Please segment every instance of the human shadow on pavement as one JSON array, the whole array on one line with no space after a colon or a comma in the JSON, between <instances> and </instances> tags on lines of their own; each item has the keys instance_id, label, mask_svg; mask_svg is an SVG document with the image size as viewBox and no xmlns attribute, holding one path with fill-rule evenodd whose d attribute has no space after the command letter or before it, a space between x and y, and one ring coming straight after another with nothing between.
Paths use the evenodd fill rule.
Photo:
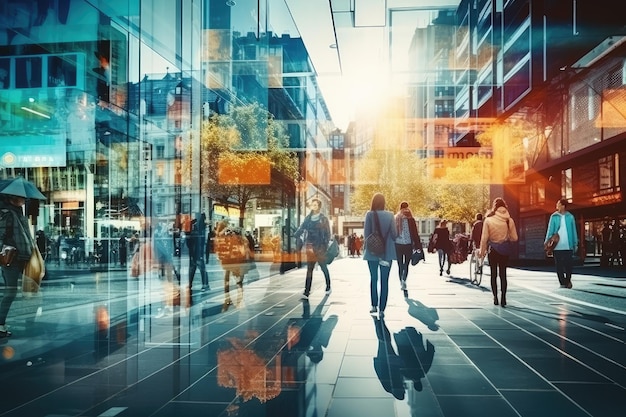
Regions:
<instances>
[{"instance_id":1,"label":"human shadow on pavement","mask_svg":"<svg viewBox=\"0 0 626 417\"><path fill-rule=\"evenodd\" d=\"M435 331L439 329L439 325L436 323L439 318L437 311L435 308L428 307L422 303L416 300L408 298L405 298L405 302L407 303L408 307L408 313L413 317L417 319L423 323L431 330Z\"/></svg>"},{"instance_id":2,"label":"human shadow on pavement","mask_svg":"<svg viewBox=\"0 0 626 417\"><path fill-rule=\"evenodd\" d=\"M434 345L427 340L425 346L422 334L412 327L407 327L392 335L398 350L397 354L392 343L390 333L383 319L373 317L378 343L377 355L373 359L374 368L383 388L397 399L401 400L405 398L406 393L405 380L411 380L416 391L422 391L423 387L422 381L432 364L435 352Z\"/></svg>"},{"instance_id":3,"label":"human shadow on pavement","mask_svg":"<svg viewBox=\"0 0 626 417\"><path fill-rule=\"evenodd\" d=\"M310 309L310 304L308 300L303 300L303 310L301 319L291 320L288 325L288 333L296 338L289 338L286 351L301 352L305 352L312 362L319 363L323 358L323 348L327 347L332 333L338 321L337 315L330 315L325 321L323 318L323 309L326 305L328 295L325 295L312 313Z\"/></svg>"},{"instance_id":4,"label":"human shadow on pavement","mask_svg":"<svg viewBox=\"0 0 626 417\"><path fill-rule=\"evenodd\" d=\"M490 292L491 290L485 286L484 285L480 285L478 286L474 284L467 278L455 277L451 276L448 278L448 282L460 285L462 285L468 288L475 289L479 290L483 292ZM485 278L483 274L483 283Z\"/></svg>"}]
</instances>

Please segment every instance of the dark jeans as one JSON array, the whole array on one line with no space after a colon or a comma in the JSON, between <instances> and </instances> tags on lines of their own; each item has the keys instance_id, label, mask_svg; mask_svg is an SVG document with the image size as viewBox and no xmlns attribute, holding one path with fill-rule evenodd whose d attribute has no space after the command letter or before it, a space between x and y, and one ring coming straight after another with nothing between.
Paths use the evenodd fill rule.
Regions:
<instances>
[{"instance_id":1,"label":"dark jeans","mask_svg":"<svg viewBox=\"0 0 626 417\"><path fill-rule=\"evenodd\" d=\"M559 281L560 285L566 285L571 282L571 277L573 269L573 250L554 250L553 252L555 263L557 276Z\"/></svg>"},{"instance_id":2,"label":"dark jeans","mask_svg":"<svg viewBox=\"0 0 626 417\"><path fill-rule=\"evenodd\" d=\"M208 277L204 260L201 258L195 258L190 256L189 259L190 260L189 267L189 287L191 289L196 269L200 270L202 285L204 287L208 286Z\"/></svg>"},{"instance_id":3,"label":"dark jeans","mask_svg":"<svg viewBox=\"0 0 626 417\"><path fill-rule=\"evenodd\" d=\"M497 278L500 277L501 289L501 297L505 300L507 288L507 270L509 257L499 253L495 250L491 249L488 254L488 258L490 269L492 294L495 298L497 295Z\"/></svg>"},{"instance_id":4,"label":"dark jeans","mask_svg":"<svg viewBox=\"0 0 626 417\"><path fill-rule=\"evenodd\" d=\"M18 288L17 289L18 281L24 268L25 262L23 261L14 261L10 267L1 267L2 273L4 280L4 293L0 305L0 325L4 325L12 303L16 297Z\"/></svg>"},{"instance_id":5,"label":"dark jeans","mask_svg":"<svg viewBox=\"0 0 626 417\"><path fill-rule=\"evenodd\" d=\"M408 274L409 268L409 264L411 259L412 251L412 244L395 244L398 265L399 277L400 281L406 280Z\"/></svg>"},{"instance_id":6,"label":"dark jeans","mask_svg":"<svg viewBox=\"0 0 626 417\"><path fill-rule=\"evenodd\" d=\"M388 284L391 267L391 260L389 266L384 266L380 265L378 260L374 261L368 261L368 265L370 272L370 276L371 280L370 284L371 306L379 308L380 312L385 310L388 298ZM380 299L378 292L378 275L380 269Z\"/></svg>"},{"instance_id":7,"label":"dark jeans","mask_svg":"<svg viewBox=\"0 0 626 417\"><path fill-rule=\"evenodd\" d=\"M307 260L307 268L305 284L305 289L304 294L308 296L310 293L312 282L312 277L314 268L316 263L318 263L324 275L326 283L326 291L331 289L330 277L328 269L326 263L315 261L317 260Z\"/></svg>"}]
</instances>

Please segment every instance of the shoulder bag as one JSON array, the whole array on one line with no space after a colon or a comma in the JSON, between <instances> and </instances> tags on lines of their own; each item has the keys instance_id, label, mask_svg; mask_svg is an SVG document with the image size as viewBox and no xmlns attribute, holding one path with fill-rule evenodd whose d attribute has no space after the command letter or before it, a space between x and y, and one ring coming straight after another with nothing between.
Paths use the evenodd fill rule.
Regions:
<instances>
[{"instance_id":1,"label":"shoulder bag","mask_svg":"<svg viewBox=\"0 0 626 417\"><path fill-rule=\"evenodd\" d=\"M489 246L494 250L500 254L504 256L510 256L513 252L513 246L510 240L509 229L509 221L507 218L507 232L505 240L501 242L497 243L489 241Z\"/></svg>"},{"instance_id":2,"label":"shoulder bag","mask_svg":"<svg viewBox=\"0 0 626 417\"><path fill-rule=\"evenodd\" d=\"M333 238L329 243L326 254L326 264L331 264L334 259L338 256L339 252L339 247L337 241Z\"/></svg>"},{"instance_id":3,"label":"shoulder bag","mask_svg":"<svg viewBox=\"0 0 626 417\"><path fill-rule=\"evenodd\" d=\"M545 250L547 256L552 256L555 245L556 246L560 239L558 232L560 229L560 222L559 224L559 228L558 228L556 233L552 234L548 240L544 243L544 252Z\"/></svg>"},{"instance_id":4,"label":"shoulder bag","mask_svg":"<svg viewBox=\"0 0 626 417\"><path fill-rule=\"evenodd\" d=\"M367 237L365 241L366 249L371 253L376 256L380 256L384 255L385 251L385 240L380 230L380 226L378 216L376 211L372 211L375 226L373 232Z\"/></svg>"}]
</instances>

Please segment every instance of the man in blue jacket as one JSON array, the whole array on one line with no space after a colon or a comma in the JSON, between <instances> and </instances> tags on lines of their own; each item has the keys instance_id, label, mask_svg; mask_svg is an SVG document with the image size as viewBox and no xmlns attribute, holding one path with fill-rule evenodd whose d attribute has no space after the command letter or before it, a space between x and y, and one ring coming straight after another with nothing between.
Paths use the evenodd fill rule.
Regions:
<instances>
[{"instance_id":1,"label":"man in blue jacket","mask_svg":"<svg viewBox=\"0 0 626 417\"><path fill-rule=\"evenodd\" d=\"M561 288L572 288L571 276L573 269L573 256L578 247L578 238L574 216L569 212L566 209L568 203L567 199L559 199L556 204L556 211L551 215L548 226L544 243L554 234L557 233L559 237L559 241L555 246L553 251L557 275Z\"/></svg>"}]
</instances>

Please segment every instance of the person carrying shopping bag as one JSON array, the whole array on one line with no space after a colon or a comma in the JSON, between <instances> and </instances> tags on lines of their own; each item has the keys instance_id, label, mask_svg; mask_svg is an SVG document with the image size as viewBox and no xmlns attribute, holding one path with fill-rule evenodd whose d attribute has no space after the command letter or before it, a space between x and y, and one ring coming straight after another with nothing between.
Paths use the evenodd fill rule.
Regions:
<instances>
[{"instance_id":1,"label":"person carrying shopping bag","mask_svg":"<svg viewBox=\"0 0 626 417\"><path fill-rule=\"evenodd\" d=\"M385 197L377 192L372 198L370 210L366 213L364 225L365 247L363 258L367 262L370 273L370 289L371 303L370 314L379 314L379 318L383 318L388 298L388 283L392 260L396 259L395 242L398 234L393 213L385 210Z\"/></svg>"}]
</instances>

